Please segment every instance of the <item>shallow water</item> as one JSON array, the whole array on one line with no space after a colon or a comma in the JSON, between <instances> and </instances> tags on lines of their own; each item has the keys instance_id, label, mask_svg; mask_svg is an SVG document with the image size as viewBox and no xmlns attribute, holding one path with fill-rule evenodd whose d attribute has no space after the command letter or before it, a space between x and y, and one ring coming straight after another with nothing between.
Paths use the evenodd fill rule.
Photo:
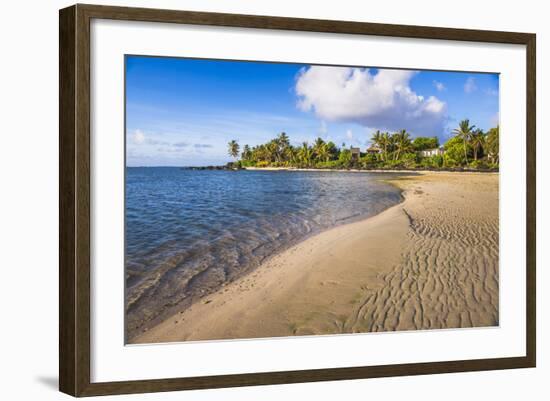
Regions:
<instances>
[{"instance_id":1,"label":"shallow water","mask_svg":"<svg viewBox=\"0 0 550 401\"><path fill-rule=\"evenodd\" d=\"M311 235L333 226L374 215L402 200L400 190L379 180L391 175L375 173L272 171L231 171L189 170L160 168L126 168L126 282L127 336L132 335L163 316L175 306L182 307L218 289L226 283L252 270L268 257Z\"/></svg>"}]
</instances>

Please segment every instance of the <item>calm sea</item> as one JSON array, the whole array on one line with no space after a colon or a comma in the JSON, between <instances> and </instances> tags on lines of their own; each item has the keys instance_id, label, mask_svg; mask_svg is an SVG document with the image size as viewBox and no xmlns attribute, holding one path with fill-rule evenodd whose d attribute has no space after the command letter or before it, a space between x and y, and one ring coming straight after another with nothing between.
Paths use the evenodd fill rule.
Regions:
<instances>
[{"instance_id":1,"label":"calm sea","mask_svg":"<svg viewBox=\"0 0 550 401\"><path fill-rule=\"evenodd\" d=\"M396 188L379 180L390 175L375 173L272 171L229 171L191 170L158 167L154 168L126 168L126 219L125 223L127 336L131 336L170 313L173 307L188 305L256 267L267 258L311 235L337 225L374 215L401 201L401 192Z\"/></svg>"}]
</instances>

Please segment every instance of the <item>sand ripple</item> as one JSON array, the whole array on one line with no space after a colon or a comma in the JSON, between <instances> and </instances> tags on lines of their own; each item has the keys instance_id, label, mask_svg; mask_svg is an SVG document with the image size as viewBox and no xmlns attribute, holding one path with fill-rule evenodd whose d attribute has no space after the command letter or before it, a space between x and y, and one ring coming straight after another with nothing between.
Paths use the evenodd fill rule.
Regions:
<instances>
[{"instance_id":1,"label":"sand ripple","mask_svg":"<svg viewBox=\"0 0 550 401\"><path fill-rule=\"evenodd\" d=\"M498 279L498 193L495 180L486 182L481 176L481 181L471 187L457 186L457 182L432 183L428 194L414 181L401 183L414 198L403 207L403 212L408 216L410 225L405 248L402 253L401 262L388 273L380 275L385 285L375 291L366 291L359 304L345 324L343 332L367 332L399 330L492 326L498 325L499 284ZM460 194L455 193L460 188Z\"/></svg>"}]
</instances>

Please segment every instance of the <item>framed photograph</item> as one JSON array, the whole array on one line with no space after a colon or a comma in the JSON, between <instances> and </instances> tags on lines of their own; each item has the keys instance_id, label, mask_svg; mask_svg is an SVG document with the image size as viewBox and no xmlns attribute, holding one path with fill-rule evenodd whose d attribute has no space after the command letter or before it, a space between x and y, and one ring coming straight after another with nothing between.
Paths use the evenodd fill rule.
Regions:
<instances>
[{"instance_id":1,"label":"framed photograph","mask_svg":"<svg viewBox=\"0 0 550 401\"><path fill-rule=\"evenodd\" d=\"M534 367L536 359L535 276L535 34L85 5L75 5L60 12L60 391L76 396L132 393Z\"/></svg>"}]
</instances>

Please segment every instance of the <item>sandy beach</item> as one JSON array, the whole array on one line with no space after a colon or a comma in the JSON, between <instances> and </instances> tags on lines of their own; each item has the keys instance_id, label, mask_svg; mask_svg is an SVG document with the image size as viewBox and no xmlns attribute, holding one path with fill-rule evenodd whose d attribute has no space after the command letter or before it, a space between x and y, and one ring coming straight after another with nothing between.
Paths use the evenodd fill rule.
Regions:
<instances>
[{"instance_id":1,"label":"sandy beach","mask_svg":"<svg viewBox=\"0 0 550 401\"><path fill-rule=\"evenodd\" d=\"M132 339L131 343L247 338L405 330L491 326L498 325L498 240L498 173L439 173L422 172L417 175L394 179L390 182L404 190L404 202L368 219L332 228L308 239L271 258L249 274L232 282Z\"/></svg>"}]
</instances>

